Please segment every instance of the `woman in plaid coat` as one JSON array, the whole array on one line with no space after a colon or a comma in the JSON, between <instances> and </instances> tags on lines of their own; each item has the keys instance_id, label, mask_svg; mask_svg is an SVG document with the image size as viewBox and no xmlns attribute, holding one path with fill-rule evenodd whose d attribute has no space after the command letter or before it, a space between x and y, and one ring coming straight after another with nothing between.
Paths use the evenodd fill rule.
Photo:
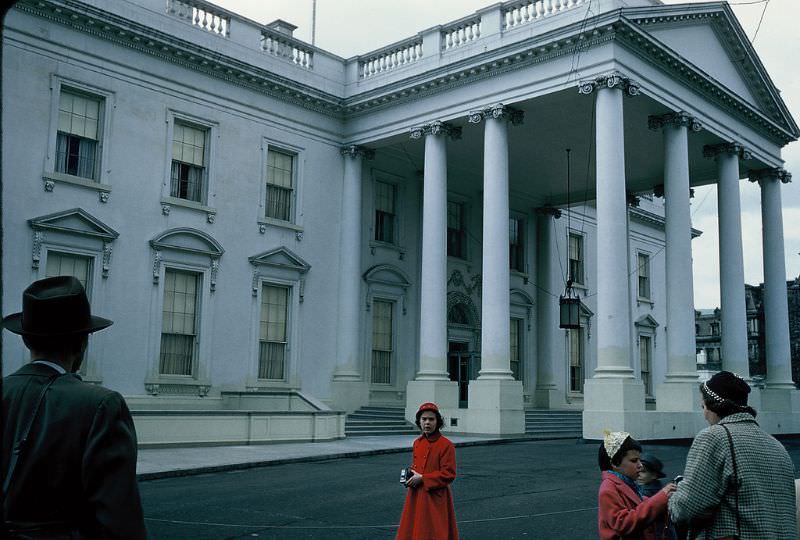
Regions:
<instances>
[{"instance_id":1,"label":"woman in plaid coat","mask_svg":"<svg viewBox=\"0 0 800 540\"><path fill-rule=\"evenodd\" d=\"M756 411L747 405L747 395L751 388L737 375L723 371L715 375L701 386L702 405L705 417L710 426L697 435L690 449L684 474L685 478L669 501L669 511L675 522L688 528L688 538L706 540L732 539L747 540L765 539L774 540L794 540L796 536L794 466L784 447L775 439L760 428L755 419Z\"/></svg>"}]
</instances>

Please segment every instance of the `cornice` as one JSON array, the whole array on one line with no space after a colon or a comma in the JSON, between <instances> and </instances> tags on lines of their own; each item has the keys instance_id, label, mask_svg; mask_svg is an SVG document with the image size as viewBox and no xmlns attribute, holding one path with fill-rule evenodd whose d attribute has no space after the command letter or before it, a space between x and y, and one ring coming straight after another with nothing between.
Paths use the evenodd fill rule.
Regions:
<instances>
[{"instance_id":1,"label":"cornice","mask_svg":"<svg viewBox=\"0 0 800 540\"><path fill-rule=\"evenodd\" d=\"M665 225L666 221L664 217L637 207L629 206L628 210L631 220L650 226L657 228L660 230L665 230ZM702 231L691 227L691 237L694 238L701 235Z\"/></svg>"},{"instance_id":2,"label":"cornice","mask_svg":"<svg viewBox=\"0 0 800 540\"><path fill-rule=\"evenodd\" d=\"M342 113L342 98L292 80L265 69L254 66L206 48L92 6L71 0L20 0L13 7L28 14L70 27L75 30L186 68L201 72L207 75L301 107L339 118Z\"/></svg>"},{"instance_id":3,"label":"cornice","mask_svg":"<svg viewBox=\"0 0 800 540\"><path fill-rule=\"evenodd\" d=\"M447 136L453 140L459 140L462 135L462 128L449 123L436 120L431 123L411 128L409 135L411 139L419 139L423 137L423 135L434 135L432 136L442 135Z\"/></svg>"},{"instance_id":4,"label":"cornice","mask_svg":"<svg viewBox=\"0 0 800 540\"><path fill-rule=\"evenodd\" d=\"M752 182L760 182L773 179L785 184L791 182L792 174L783 168L765 168L763 169L751 169L748 173L748 179Z\"/></svg>"}]
</instances>

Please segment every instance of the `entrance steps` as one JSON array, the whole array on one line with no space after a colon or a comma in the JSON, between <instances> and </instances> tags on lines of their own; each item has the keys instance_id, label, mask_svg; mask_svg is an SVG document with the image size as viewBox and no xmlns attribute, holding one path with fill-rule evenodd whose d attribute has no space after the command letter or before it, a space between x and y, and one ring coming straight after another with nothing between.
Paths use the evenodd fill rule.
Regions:
<instances>
[{"instance_id":1,"label":"entrance steps","mask_svg":"<svg viewBox=\"0 0 800 540\"><path fill-rule=\"evenodd\" d=\"M559 438L578 438L582 437L582 411L578 410L525 409L525 431L527 435L534 435L538 438L558 439Z\"/></svg>"},{"instance_id":2,"label":"entrance steps","mask_svg":"<svg viewBox=\"0 0 800 540\"><path fill-rule=\"evenodd\" d=\"M405 410L401 407L391 407L365 406L346 416L345 437L368 436L403 435L418 435L419 431L415 425L407 422L405 418Z\"/></svg>"}]
</instances>

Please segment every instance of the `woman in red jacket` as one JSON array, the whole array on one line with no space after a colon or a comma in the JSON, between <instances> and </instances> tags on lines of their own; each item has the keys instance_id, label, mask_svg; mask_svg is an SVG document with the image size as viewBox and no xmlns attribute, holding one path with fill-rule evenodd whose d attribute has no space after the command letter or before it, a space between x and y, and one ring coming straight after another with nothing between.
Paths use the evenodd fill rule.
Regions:
<instances>
[{"instance_id":1,"label":"woman in red jacket","mask_svg":"<svg viewBox=\"0 0 800 540\"><path fill-rule=\"evenodd\" d=\"M406 481L407 494L396 539L405 540L458 540L458 534L452 495L449 485L455 479L456 473L455 449L452 443L439 432L444 422L437 406L433 403L423 403L416 414L416 423L423 434L413 443L413 460L411 468L412 477Z\"/></svg>"},{"instance_id":2,"label":"woman in red jacket","mask_svg":"<svg viewBox=\"0 0 800 540\"><path fill-rule=\"evenodd\" d=\"M668 526L667 501L676 488L675 483L669 483L653 497L644 498L636 481L642 466L640 461L641 445L626 432L607 432L599 450L599 466L602 472L602 479L598 496L598 526L601 540L621 539L626 540L654 540L656 527Z\"/></svg>"}]
</instances>

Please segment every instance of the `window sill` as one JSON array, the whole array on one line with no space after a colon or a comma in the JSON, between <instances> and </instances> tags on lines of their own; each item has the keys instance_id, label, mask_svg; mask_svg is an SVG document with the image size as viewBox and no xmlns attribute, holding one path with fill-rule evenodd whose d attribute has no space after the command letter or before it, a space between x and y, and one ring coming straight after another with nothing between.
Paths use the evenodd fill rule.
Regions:
<instances>
[{"instance_id":1,"label":"window sill","mask_svg":"<svg viewBox=\"0 0 800 540\"><path fill-rule=\"evenodd\" d=\"M197 395L204 398L208 393L210 389L210 381L203 379L195 379L191 376L167 375L158 375L153 377L148 377L145 381L145 389L148 394L153 395L165 394L166 395Z\"/></svg>"},{"instance_id":2,"label":"window sill","mask_svg":"<svg viewBox=\"0 0 800 540\"><path fill-rule=\"evenodd\" d=\"M654 301L651 299L642 297L638 297L640 298L637 298L637 306L643 304L645 304L651 307L654 305Z\"/></svg>"},{"instance_id":3,"label":"window sill","mask_svg":"<svg viewBox=\"0 0 800 540\"><path fill-rule=\"evenodd\" d=\"M529 277L528 273L522 272L518 270L512 269L510 271L510 275L519 277L523 279L525 283L527 283L529 279Z\"/></svg>"},{"instance_id":4,"label":"window sill","mask_svg":"<svg viewBox=\"0 0 800 540\"><path fill-rule=\"evenodd\" d=\"M265 233L267 226L277 227L290 230L302 234L304 230L302 226L296 224L291 222L267 217L260 217L257 221L261 233Z\"/></svg>"},{"instance_id":5,"label":"window sill","mask_svg":"<svg viewBox=\"0 0 800 540\"><path fill-rule=\"evenodd\" d=\"M450 255L447 255L447 259L450 261L468 264L470 262L469 259Z\"/></svg>"},{"instance_id":6,"label":"window sill","mask_svg":"<svg viewBox=\"0 0 800 540\"><path fill-rule=\"evenodd\" d=\"M161 197L161 205L171 205L204 212L209 213L216 214L216 209L197 202L175 197Z\"/></svg>"},{"instance_id":7,"label":"window sill","mask_svg":"<svg viewBox=\"0 0 800 540\"><path fill-rule=\"evenodd\" d=\"M284 380L256 379L249 376L245 383L245 391L256 391L266 389L287 389L285 390L295 389L288 381Z\"/></svg>"},{"instance_id":8,"label":"window sill","mask_svg":"<svg viewBox=\"0 0 800 540\"><path fill-rule=\"evenodd\" d=\"M396 244L385 242L380 241L372 240L369 244L371 254L375 255L377 250L380 249L396 252L400 260L404 259L406 252L405 248Z\"/></svg>"},{"instance_id":9,"label":"window sill","mask_svg":"<svg viewBox=\"0 0 800 540\"><path fill-rule=\"evenodd\" d=\"M110 193L112 189L110 185L104 184L91 179L55 172L47 172L49 173L44 173L42 177L45 184L45 191L52 191L52 185L48 190L48 182L55 182L79 186L83 187L104 193Z\"/></svg>"}]
</instances>

